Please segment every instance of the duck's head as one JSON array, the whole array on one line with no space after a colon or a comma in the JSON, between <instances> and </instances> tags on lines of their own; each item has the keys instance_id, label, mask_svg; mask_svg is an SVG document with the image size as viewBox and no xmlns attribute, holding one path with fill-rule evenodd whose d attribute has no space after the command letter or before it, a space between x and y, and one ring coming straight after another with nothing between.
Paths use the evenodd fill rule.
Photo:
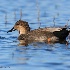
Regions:
<instances>
[{"instance_id":1,"label":"duck's head","mask_svg":"<svg viewBox=\"0 0 70 70\"><path fill-rule=\"evenodd\" d=\"M28 22L20 20L18 21L17 21L12 29L7 32L11 32L15 30L19 31L19 34L26 34L29 30L30 32L30 26L29 28Z\"/></svg>"}]
</instances>

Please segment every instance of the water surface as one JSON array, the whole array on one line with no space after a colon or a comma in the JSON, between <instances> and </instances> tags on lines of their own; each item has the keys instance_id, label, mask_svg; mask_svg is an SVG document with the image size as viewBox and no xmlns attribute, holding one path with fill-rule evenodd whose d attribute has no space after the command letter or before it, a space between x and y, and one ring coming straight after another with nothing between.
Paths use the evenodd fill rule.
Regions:
<instances>
[{"instance_id":1,"label":"water surface","mask_svg":"<svg viewBox=\"0 0 70 70\"><path fill-rule=\"evenodd\" d=\"M38 16L38 10L36 4L37 6L36 2L37 4L36 0L0 0L0 69L3 70L30 70L28 69L33 70L69 70L70 68L70 45L66 46L65 44L58 44L60 43L53 44L37 43L30 44L26 47L27 46L18 46L19 42L17 39L18 35L18 33L19 32L15 31L11 33L7 33L7 31L13 27L16 21L20 19L20 11L22 8L23 15L21 19L29 22L29 24L32 30L33 29L37 29L39 27L38 18L37 20ZM45 27L54 26L53 20L54 16L56 18L55 20L56 26L64 26L70 18L70 0L38 0L38 4L40 12L40 21L39 21L41 24L40 28L41 27Z\"/></svg>"}]
</instances>

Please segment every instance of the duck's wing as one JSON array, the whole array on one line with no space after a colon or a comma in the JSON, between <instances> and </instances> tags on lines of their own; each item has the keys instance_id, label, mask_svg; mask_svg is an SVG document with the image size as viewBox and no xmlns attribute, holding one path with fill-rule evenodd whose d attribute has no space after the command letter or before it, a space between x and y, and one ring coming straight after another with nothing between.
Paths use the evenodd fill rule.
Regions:
<instances>
[{"instance_id":1,"label":"duck's wing","mask_svg":"<svg viewBox=\"0 0 70 70\"><path fill-rule=\"evenodd\" d=\"M51 32L58 31L62 30L63 29L59 27L55 28L57 27L49 27L45 28L40 28L36 30L45 31Z\"/></svg>"}]
</instances>

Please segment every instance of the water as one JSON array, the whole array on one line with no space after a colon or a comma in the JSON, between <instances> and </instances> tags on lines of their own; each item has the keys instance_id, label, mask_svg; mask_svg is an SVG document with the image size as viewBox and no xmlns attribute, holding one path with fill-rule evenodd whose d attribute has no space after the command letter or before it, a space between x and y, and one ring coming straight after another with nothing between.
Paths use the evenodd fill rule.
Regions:
<instances>
[{"instance_id":1,"label":"water","mask_svg":"<svg viewBox=\"0 0 70 70\"><path fill-rule=\"evenodd\" d=\"M13 27L16 21L20 19L20 10L22 9L23 14L22 19L23 20L28 21L31 28L31 29L35 29L39 27L38 20L37 21L38 16L38 12L36 4L36 0L0 0L0 70L30 70L28 69L33 70L70 70L70 45L66 46L65 44L58 44L60 43L53 44L37 43L30 44L26 47L27 46L18 46L19 42L17 39L18 35L18 33L19 32L15 31L11 33L7 33L7 31ZM56 26L64 26L70 18L70 0L38 0L39 7L40 13L40 19L41 27L52 26L54 25L53 20L54 16L56 18L55 20ZM14 11L15 13L17 15L14 15ZM70 25L69 22L68 25Z\"/></svg>"}]
</instances>

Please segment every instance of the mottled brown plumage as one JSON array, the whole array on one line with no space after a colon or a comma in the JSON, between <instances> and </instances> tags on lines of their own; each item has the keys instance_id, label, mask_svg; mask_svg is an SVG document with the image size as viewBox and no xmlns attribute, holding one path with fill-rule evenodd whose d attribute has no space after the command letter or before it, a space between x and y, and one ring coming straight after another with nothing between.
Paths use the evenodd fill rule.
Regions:
<instances>
[{"instance_id":1,"label":"mottled brown plumage","mask_svg":"<svg viewBox=\"0 0 70 70\"><path fill-rule=\"evenodd\" d=\"M21 34L18 38L18 40L24 40L29 42L27 43L32 42L48 42L48 38L51 38L50 42L51 40L53 42L58 40L59 39L55 36L54 35L54 34L48 31L46 32L47 31L43 31L36 29L37 30L32 30L29 32L25 34Z\"/></svg>"},{"instance_id":2,"label":"mottled brown plumage","mask_svg":"<svg viewBox=\"0 0 70 70\"><path fill-rule=\"evenodd\" d=\"M11 30L9 30L9 32L14 30L12 29L18 30L19 31L19 35L18 40L21 42L29 43L34 42L47 42L45 43L52 42L58 42L65 41L66 37L68 36L69 32L69 31L65 29L67 28L58 28L60 27L56 28L50 28L52 27L48 28L41 28L33 30L30 30L30 28L28 24L28 22L20 20L16 22L14 26Z\"/></svg>"}]
</instances>

